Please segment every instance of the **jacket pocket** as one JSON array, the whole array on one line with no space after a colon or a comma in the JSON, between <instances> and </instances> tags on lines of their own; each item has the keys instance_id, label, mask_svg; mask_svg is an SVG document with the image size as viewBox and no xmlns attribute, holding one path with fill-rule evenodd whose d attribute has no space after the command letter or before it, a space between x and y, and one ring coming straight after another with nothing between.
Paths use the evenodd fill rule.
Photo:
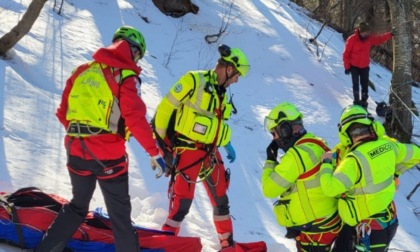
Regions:
<instances>
[{"instance_id":1,"label":"jacket pocket","mask_svg":"<svg viewBox=\"0 0 420 252\"><path fill-rule=\"evenodd\" d=\"M180 132L187 136L191 139L202 143L208 144L213 142L216 135L217 127L217 118L213 118L204 116L199 114L196 114L193 120L188 128L188 132Z\"/></svg>"},{"instance_id":2,"label":"jacket pocket","mask_svg":"<svg viewBox=\"0 0 420 252\"><path fill-rule=\"evenodd\" d=\"M342 220L347 224L351 226L354 226L358 224L360 220L359 219L356 208L354 202L355 198L351 197L348 196L344 198L339 198L338 203L339 214Z\"/></svg>"},{"instance_id":3,"label":"jacket pocket","mask_svg":"<svg viewBox=\"0 0 420 252\"><path fill-rule=\"evenodd\" d=\"M222 111L223 117L224 120L228 120L230 117L232 112L233 106L231 103L226 103L225 105L224 103L223 113Z\"/></svg>"},{"instance_id":4,"label":"jacket pocket","mask_svg":"<svg viewBox=\"0 0 420 252\"><path fill-rule=\"evenodd\" d=\"M291 217L289 209L289 206L290 200L277 200L274 204L274 212L277 221L281 226L290 227L294 226L294 224Z\"/></svg>"},{"instance_id":5,"label":"jacket pocket","mask_svg":"<svg viewBox=\"0 0 420 252\"><path fill-rule=\"evenodd\" d=\"M221 123L218 135L217 146L223 146L227 145L230 140L231 136L231 129L229 125L222 122Z\"/></svg>"}]
</instances>

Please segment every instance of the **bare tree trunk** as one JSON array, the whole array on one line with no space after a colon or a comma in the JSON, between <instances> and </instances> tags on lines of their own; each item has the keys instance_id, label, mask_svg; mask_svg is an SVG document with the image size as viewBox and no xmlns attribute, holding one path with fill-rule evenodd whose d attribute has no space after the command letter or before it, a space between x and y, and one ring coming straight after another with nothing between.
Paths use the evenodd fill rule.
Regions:
<instances>
[{"instance_id":1,"label":"bare tree trunk","mask_svg":"<svg viewBox=\"0 0 420 252\"><path fill-rule=\"evenodd\" d=\"M298 5L304 7L304 5L303 0L292 0L292 2L294 2Z\"/></svg>"},{"instance_id":2,"label":"bare tree trunk","mask_svg":"<svg viewBox=\"0 0 420 252\"><path fill-rule=\"evenodd\" d=\"M345 33L344 31L343 36L345 39L353 33L353 17L352 4L353 0L343 0L342 19L342 28L343 26Z\"/></svg>"},{"instance_id":3,"label":"bare tree trunk","mask_svg":"<svg viewBox=\"0 0 420 252\"><path fill-rule=\"evenodd\" d=\"M332 13L335 8L340 4L340 1L337 1L336 3L328 8L323 10L324 12L320 14L322 14L324 18L323 18L324 20L322 25L320 29L314 38L310 39L311 44L312 43L315 42L318 37L321 33L325 26L329 23L330 23L331 19L332 19L332 15L331 15L327 13ZM328 7L328 3L324 2L325 5L326 3L325 7ZM321 5L321 2L320 3Z\"/></svg>"},{"instance_id":4,"label":"bare tree trunk","mask_svg":"<svg viewBox=\"0 0 420 252\"><path fill-rule=\"evenodd\" d=\"M326 12L329 2L330 1L324 0L318 0L318 5L312 12L319 16L323 16L328 15L327 10Z\"/></svg>"},{"instance_id":5,"label":"bare tree trunk","mask_svg":"<svg viewBox=\"0 0 420 252\"><path fill-rule=\"evenodd\" d=\"M363 20L367 22L371 25L373 20L374 22L375 18L374 4L375 4L373 1L367 1L364 3L366 3L365 14L365 20ZM378 4L377 2L376 3L377 4Z\"/></svg>"},{"instance_id":6,"label":"bare tree trunk","mask_svg":"<svg viewBox=\"0 0 420 252\"><path fill-rule=\"evenodd\" d=\"M43 7L48 0L32 0L27 10L21 19L16 26L12 28L12 30L4 35L0 40L0 56L5 56L6 52L12 48L16 43L18 43L21 38L28 33L38 17Z\"/></svg>"},{"instance_id":7,"label":"bare tree trunk","mask_svg":"<svg viewBox=\"0 0 420 252\"><path fill-rule=\"evenodd\" d=\"M413 127L412 122L412 115L410 109L412 105L412 92L410 84L412 80L411 70L412 64L411 59L412 53L410 37L410 29L407 22L409 13L408 0L388 0L391 16L392 23L394 27L397 27L397 34L394 38L393 49L394 54L393 65L393 75L391 83L390 102L392 110L392 119L386 123L387 133L402 142L406 143L411 141Z\"/></svg>"}]
</instances>

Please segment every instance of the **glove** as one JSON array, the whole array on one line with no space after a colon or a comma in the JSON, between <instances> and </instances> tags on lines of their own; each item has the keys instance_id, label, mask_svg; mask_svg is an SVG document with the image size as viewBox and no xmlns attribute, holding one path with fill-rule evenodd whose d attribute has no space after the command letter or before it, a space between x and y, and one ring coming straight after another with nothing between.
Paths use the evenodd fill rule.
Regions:
<instances>
[{"instance_id":1,"label":"glove","mask_svg":"<svg viewBox=\"0 0 420 252\"><path fill-rule=\"evenodd\" d=\"M268 146L266 150L267 154L267 160L275 161L276 163L277 159L278 151L279 147L277 143L274 141L272 141Z\"/></svg>"},{"instance_id":2,"label":"glove","mask_svg":"<svg viewBox=\"0 0 420 252\"><path fill-rule=\"evenodd\" d=\"M231 146L231 142L230 142L225 146L224 147L227 153L227 159L231 160L230 161L230 163L233 163L234 162L236 158L236 154L234 149L232 145Z\"/></svg>"},{"instance_id":3,"label":"glove","mask_svg":"<svg viewBox=\"0 0 420 252\"><path fill-rule=\"evenodd\" d=\"M393 36L397 35L397 30L394 26L391 31L391 35Z\"/></svg>"},{"instance_id":4,"label":"glove","mask_svg":"<svg viewBox=\"0 0 420 252\"><path fill-rule=\"evenodd\" d=\"M156 155L156 156L151 157L151 164L152 170L157 170L156 178L159 178L165 173L166 169L166 165L163 159L160 155Z\"/></svg>"},{"instance_id":5,"label":"glove","mask_svg":"<svg viewBox=\"0 0 420 252\"><path fill-rule=\"evenodd\" d=\"M350 74L350 69L345 69L345 74L348 75Z\"/></svg>"}]
</instances>

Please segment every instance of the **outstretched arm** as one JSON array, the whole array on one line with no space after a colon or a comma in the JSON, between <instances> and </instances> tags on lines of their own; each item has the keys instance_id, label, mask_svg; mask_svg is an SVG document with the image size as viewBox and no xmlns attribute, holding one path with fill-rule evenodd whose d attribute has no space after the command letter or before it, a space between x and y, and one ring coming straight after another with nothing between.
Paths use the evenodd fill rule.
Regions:
<instances>
[{"instance_id":1,"label":"outstretched arm","mask_svg":"<svg viewBox=\"0 0 420 252\"><path fill-rule=\"evenodd\" d=\"M379 45L386 42L387 41L392 38L392 36L391 32L386 32L388 33L379 34L381 35L372 36L369 38L372 45Z\"/></svg>"}]
</instances>

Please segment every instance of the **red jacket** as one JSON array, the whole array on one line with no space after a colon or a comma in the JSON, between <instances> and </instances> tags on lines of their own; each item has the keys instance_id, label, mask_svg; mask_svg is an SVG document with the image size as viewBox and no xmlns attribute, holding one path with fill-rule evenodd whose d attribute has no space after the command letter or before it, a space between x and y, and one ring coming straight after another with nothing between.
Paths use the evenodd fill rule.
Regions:
<instances>
[{"instance_id":1,"label":"red jacket","mask_svg":"<svg viewBox=\"0 0 420 252\"><path fill-rule=\"evenodd\" d=\"M375 45L379 45L389 40L392 36L390 32L377 35L373 35L369 36L366 40L361 40L358 29L356 29L354 34L349 37L346 42L343 54L343 58L344 68L348 69L353 66L360 68L365 68L369 66L370 60L370 52L371 46Z\"/></svg>"},{"instance_id":2,"label":"red jacket","mask_svg":"<svg viewBox=\"0 0 420 252\"><path fill-rule=\"evenodd\" d=\"M154 156L159 153L149 124L146 118L146 106L138 94L136 84L138 83L136 75L125 79L120 86L119 95L113 94L119 97L119 103L122 117L125 121L125 124L131 132L134 137L142 146L150 156ZM110 160L120 158L126 153L125 144L125 139L119 134L105 134L84 138L84 142L91 153L101 160ZM136 65L131 56L131 51L126 41L121 40L108 47L97 50L92 56L95 61L102 63L115 68L133 70L136 74L140 74L141 69ZM72 75L67 81L62 96L61 102L57 110L56 115L67 131L67 128L69 123L66 118L68 103L68 97L74 82L76 76ZM79 139L75 138L70 147L70 155L78 156L87 159L95 159L87 151L83 150ZM68 145L70 137L66 135L65 140L65 145Z\"/></svg>"}]
</instances>

